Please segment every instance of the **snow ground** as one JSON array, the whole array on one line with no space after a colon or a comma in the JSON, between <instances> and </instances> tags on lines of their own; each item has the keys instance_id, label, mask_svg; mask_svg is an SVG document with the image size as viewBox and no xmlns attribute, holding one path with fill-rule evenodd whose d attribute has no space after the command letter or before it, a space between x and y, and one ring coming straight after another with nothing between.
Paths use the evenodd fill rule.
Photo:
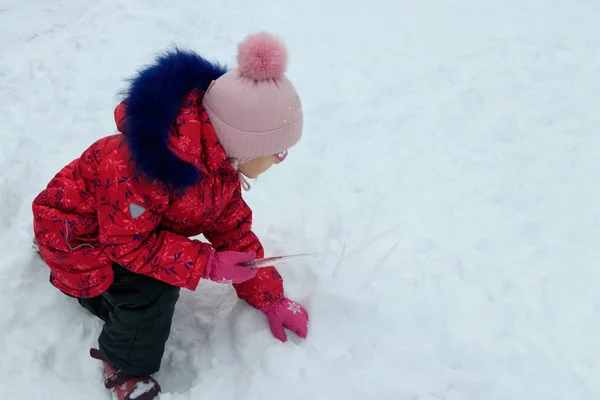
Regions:
<instances>
[{"instance_id":1,"label":"snow ground","mask_svg":"<svg viewBox=\"0 0 600 400\"><path fill-rule=\"evenodd\" d=\"M302 95L307 119L304 139L285 162L257 181L247 198L255 212L255 228L270 254L346 250L344 261L335 256L280 267L289 296L305 304L311 316L309 339L281 344L270 335L265 318L237 300L229 288L205 282L197 292L182 294L161 371L157 376L166 392L161 399L391 399L398 400L596 399L600 397L600 300L598 262L600 255L600 176L600 115L597 110L600 93L600 4L592 0L500 0L373 0L349 5L347 1L178 1L4 0L0 5L0 263L0 399L107 399L98 362L88 356L102 325L48 284L47 269L31 253L31 201L57 171L97 138L114 132L112 113L125 78L171 43L189 46L206 55L233 63L236 43L247 33L265 29L283 36L292 54L289 75Z\"/></svg>"}]
</instances>

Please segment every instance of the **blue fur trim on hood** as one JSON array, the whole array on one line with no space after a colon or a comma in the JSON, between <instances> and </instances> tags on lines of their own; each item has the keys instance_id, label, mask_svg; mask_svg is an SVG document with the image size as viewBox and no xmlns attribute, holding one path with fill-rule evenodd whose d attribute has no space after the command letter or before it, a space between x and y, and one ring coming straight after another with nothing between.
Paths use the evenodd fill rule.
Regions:
<instances>
[{"instance_id":1,"label":"blue fur trim on hood","mask_svg":"<svg viewBox=\"0 0 600 400\"><path fill-rule=\"evenodd\" d=\"M183 104L183 98L195 88L205 92L213 79L215 80L228 71L226 67L217 63L210 62L193 52L176 48L159 56L153 64L141 70L131 81L131 85L125 93L127 106L124 136L137 169L151 179L155 179L177 188L184 188L199 182L200 176L196 167L179 159L167 146L169 133L176 116Z\"/></svg>"}]
</instances>

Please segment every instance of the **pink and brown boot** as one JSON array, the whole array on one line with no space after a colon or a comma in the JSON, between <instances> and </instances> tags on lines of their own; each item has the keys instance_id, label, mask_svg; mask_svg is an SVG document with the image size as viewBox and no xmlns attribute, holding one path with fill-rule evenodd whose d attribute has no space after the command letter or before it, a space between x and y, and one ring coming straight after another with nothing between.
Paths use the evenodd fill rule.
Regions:
<instances>
[{"instance_id":1,"label":"pink and brown boot","mask_svg":"<svg viewBox=\"0 0 600 400\"><path fill-rule=\"evenodd\" d=\"M150 376L135 377L127 375L124 371L116 369L113 365L106 361L101 353L98 349L91 349L90 352L91 357L102 361L104 368L105 378L105 387L111 391L115 400L154 400L158 398L161 388L157 381Z\"/></svg>"}]
</instances>

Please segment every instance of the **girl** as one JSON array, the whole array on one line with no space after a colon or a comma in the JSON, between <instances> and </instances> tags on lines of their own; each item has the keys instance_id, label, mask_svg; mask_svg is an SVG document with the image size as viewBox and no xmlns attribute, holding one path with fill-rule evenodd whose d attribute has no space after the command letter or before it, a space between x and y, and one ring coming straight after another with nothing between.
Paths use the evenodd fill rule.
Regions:
<instances>
[{"instance_id":1,"label":"girl","mask_svg":"<svg viewBox=\"0 0 600 400\"><path fill-rule=\"evenodd\" d=\"M91 349L91 356L103 362L106 386L117 399L153 400L160 391L160 385L149 375L159 370L180 288L196 289L201 278L233 285L239 297L266 315L273 335L279 340L286 341L284 327L306 338L308 317L303 307L285 297L282 278L274 267L252 269L239 265L265 256L260 241L251 230L252 212L242 198L241 188L250 189L245 177L254 178L285 159L288 149L301 140L303 115L300 99L293 85L285 76L287 53L283 44L270 34L260 33L248 37L238 47L238 68L229 71L191 52L177 49L162 56L133 79L122 103L115 110L116 125L120 133L100 139L58 173L33 202L35 240L42 257L50 269L50 282L62 292L77 299L81 305L106 322L99 337L99 349ZM202 234L210 243L189 238Z\"/></svg>"}]
</instances>

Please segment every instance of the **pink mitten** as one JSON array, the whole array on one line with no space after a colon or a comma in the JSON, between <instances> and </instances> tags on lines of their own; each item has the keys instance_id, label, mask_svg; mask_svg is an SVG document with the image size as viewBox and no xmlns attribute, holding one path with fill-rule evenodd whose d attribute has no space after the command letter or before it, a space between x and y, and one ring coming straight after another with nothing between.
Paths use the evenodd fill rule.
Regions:
<instances>
[{"instance_id":1,"label":"pink mitten","mask_svg":"<svg viewBox=\"0 0 600 400\"><path fill-rule=\"evenodd\" d=\"M203 274L203 279L209 279L218 283L225 284L236 284L244 282L255 277L258 270L238 265L255 260L256 254L251 252L235 252L231 251L217 252L213 251L208 261Z\"/></svg>"},{"instance_id":2,"label":"pink mitten","mask_svg":"<svg viewBox=\"0 0 600 400\"><path fill-rule=\"evenodd\" d=\"M305 309L297 303L285 297L274 302L261 310L267 317L273 336L285 343L287 339L284 329L285 327L295 333L302 338L306 338L308 331L308 315Z\"/></svg>"}]
</instances>

